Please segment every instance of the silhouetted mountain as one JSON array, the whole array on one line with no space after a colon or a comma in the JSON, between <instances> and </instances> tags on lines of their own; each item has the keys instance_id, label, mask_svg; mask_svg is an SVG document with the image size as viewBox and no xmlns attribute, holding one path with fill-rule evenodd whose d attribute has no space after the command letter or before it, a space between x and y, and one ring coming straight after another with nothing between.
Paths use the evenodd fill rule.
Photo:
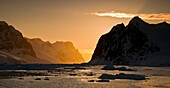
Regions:
<instances>
[{"instance_id":1,"label":"silhouetted mountain","mask_svg":"<svg viewBox=\"0 0 170 88\"><path fill-rule=\"evenodd\" d=\"M38 38L33 38L35 39L27 39L29 43L30 42L33 47L34 50L38 58L42 58L51 62L56 63L60 63L64 64L65 62L65 64L72 63L80 63L85 62L83 58L79 52L74 46L71 42L58 42L58 41L54 43L51 43L47 41L48 42L45 42Z\"/></svg>"},{"instance_id":2,"label":"silhouetted mountain","mask_svg":"<svg viewBox=\"0 0 170 88\"><path fill-rule=\"evenodd\" d=\"M124 24L119 24L113 27L110 32L107 33L101 36L99 40L91 60L89 63L92 64L107 64L126 65L170 65L170 24L168 24L165 22L157 24L148 24L138 17L134 17L125 28Z\"/></svg>"}]
</instances>

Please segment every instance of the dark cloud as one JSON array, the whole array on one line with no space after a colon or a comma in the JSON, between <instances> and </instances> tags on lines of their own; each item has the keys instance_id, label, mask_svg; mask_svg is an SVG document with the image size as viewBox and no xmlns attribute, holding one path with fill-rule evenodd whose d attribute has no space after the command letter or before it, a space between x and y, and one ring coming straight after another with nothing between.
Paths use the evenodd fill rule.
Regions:
<instances>
[{"instance_id":1,"label":"dark cloud","mask_svg":"<svg viewBox=\"0 0 170 88\"><path fill-rule=\"evenodd\" d=\"M169 8L170 4L170 0L146 0L145 4L144 5L139 11L139 13L149 14L152 13L170 13L170 9Z\"/></svg>"}]
</instances>

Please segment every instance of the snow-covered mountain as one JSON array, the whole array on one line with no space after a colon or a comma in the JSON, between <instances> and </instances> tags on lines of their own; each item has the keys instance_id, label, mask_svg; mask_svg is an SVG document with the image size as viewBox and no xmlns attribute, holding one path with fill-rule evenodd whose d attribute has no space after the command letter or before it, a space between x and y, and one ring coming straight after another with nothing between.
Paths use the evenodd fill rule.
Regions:
<instances>
[{"instance_id":1,"label":"snow-covered mountain","mask_svg":"<svg viewBox=\"0 0 170 88\"><path fill-rule=\"evenodd\" d=\"M48 61L41 59L37 58L35 53L30 43L23 37L22 33L21 33L12 26L7 24L6 22L2 21L0 21L0 48L1 60L0 62L7 63L5 64L12 63L23 63L24 60L24 63L45 63ZM4 60L5 58L6 60L6 61ZM19 58L21 59L16 59Z\"/></svg>"},{"instance_id":2,"label":"snow-covered mountain","mask_svg":"<svg viewBox=\"0 0 170 88\"><path fill-rule=\"evenodd\" d=\"M13 53L14 54L19 55L23 56L21 55L25 55L27 54L33 57L37 57L36 56L33 50L31 45L29 44L25 38L23 38L22 34L18 31L12 26L7 24L6 22L2 21L0 21L0 50Z\"/></svg>"},{"instance_id":3,"label":"snow-covered mountain","mask_svg":"<svg viewBox=\"0 0 170 88\"><path fill-rule=\"evenodd\" d=\"M12 26L3 21L0 21L0 64L17 64L21 63L36 64L42 64L61 63L63 64L68 63L80 63L84 62L84 60L78 51L73 45L71 42L57 42L52 44L49 42L45 42L40 39L32 39L24 38L22 34L22 33L17 30Z\"/></svg>"},{"instance_id":4,"label":"snow-covered mountain","mask_svg":"<svg viewBox=\"0 0 170 88\"><path fill-rule=\"evenodd\" d=\"M51 43L47 41L45 42L38 38L33 38L35 39L27 39L33 47L34 50L38 58L42 58L51 62L56 63L68 64L71 63L80 63L85 62L83 58L79 52L74 46L71 42L58 42L58 41L54 43Z\"/></svg>"},{"instance_id":5,"label":"snow-covered mountain","mask_svg":"<svg viewBox=\"0 0 170 88\"><path fill-rule=\"evenodd\" d=\"M113 27L110 32L107 33L101 36L99 40L91 60L89 63L92 64L109 64L138 65L170 65L170 24L169 24L165 22L157 24L148 24L138 17L134 17L129 23L127 26L124 26L124 24L119 24Z\"/></svg>"}]
</instances>

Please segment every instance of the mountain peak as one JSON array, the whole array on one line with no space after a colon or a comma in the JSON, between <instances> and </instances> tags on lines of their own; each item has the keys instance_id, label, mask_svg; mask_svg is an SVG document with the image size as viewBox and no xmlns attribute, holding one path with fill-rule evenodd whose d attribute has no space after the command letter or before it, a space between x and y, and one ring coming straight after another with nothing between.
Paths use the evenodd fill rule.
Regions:
<instances>
[{"instance_id":1,"label":"mountain peak","mask_svg":"<svg viewBox=\"0 0 170 88\"><path fill-rule=\"evenodd\" d=\"M115 27L114 25L110 32L112 32L116 29L120 30L125 28L125 26L122 22L121 24L117 24Z\"/></svg>"},{"instance_id":2,"label":"mountain peak","mask_svg":"<svg viewBox=\"0 0 170 88\"><path fill-rule=\"evenodd\" d=\"M145 22L138 16L133 17L130 21L130 23L143 22Z\"/></svg>"},{"instance_id":3,"label":"mountain peak","mask_svg":"<svg viewBox=\"0 0 170 88\"><path fill-rule=\"evenodd\" d=\"M140 18L141 17L136 16L134 17L130 20L130 21L128 25L132 25L138 27L142 24L149 24L147 23Z\"/></svg>"},{"instance_id":4,"label":"mountain peak","mask_svg":"<svg viewBox=\"0 0 170 88\"><path fill-rule=\"evenodd\" d=\"M8 27L8 24L4 21L0 21L0 25L7 25Z\"/></svg>"},{"instance_id":5,"label":"mountain peak","mask_svg":"<svg viewBox=\"0 0 170 88\"><path fill-rule=\"evenodd\" d=\"M131 19L135 19L142 20L139 16L135 16Z\"/></svg>"},{"instance_id":6,"label":"mountain peak","mask_svg":"<svg viewBox=\"0 0 170 88\"><path fill-rule=\"evenodd\" d=\"M168 24L165 20L164 22L158 24L162 24L169 25L169 22Z\"/></svg>"}]
</instances>

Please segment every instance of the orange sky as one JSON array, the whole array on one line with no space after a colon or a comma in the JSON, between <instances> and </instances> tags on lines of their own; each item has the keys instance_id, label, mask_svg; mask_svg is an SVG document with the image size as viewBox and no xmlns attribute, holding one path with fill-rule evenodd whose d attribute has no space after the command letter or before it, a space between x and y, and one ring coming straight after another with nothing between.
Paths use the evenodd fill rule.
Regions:
<instances>
[{"instance_id":1,"label":"orange sky","mask_svg":"<svg viewBox=\"0 0 170 88\"><path fill-rule=\"evenodd\" d=\"M54 42L57 41L71 41L74 43L75 47L79 49L79 50L83 55L88 62L100 36L105 33L109 31L114 25L119 23L123 23L127 24L131 17L126 16L133 15L138 15L146 17L146 15L154 15L155 18L153 19L145 19L151 22L156 23L162 21L170 21L169 15L170 11L169 7L170 5L170 0L0 0L0 20L3 20L12 25L17 29L22 32L25 37L34 38L40 38L46 41ZM98 15L102 13L107 13L112 14L111 16L105 15L101 17ZM125 17L120 17L121 13ZM155 19L159 17L163 17L160 19ZM112 16L116 14L119 16Z\"/></svg>"}]
</instances>

